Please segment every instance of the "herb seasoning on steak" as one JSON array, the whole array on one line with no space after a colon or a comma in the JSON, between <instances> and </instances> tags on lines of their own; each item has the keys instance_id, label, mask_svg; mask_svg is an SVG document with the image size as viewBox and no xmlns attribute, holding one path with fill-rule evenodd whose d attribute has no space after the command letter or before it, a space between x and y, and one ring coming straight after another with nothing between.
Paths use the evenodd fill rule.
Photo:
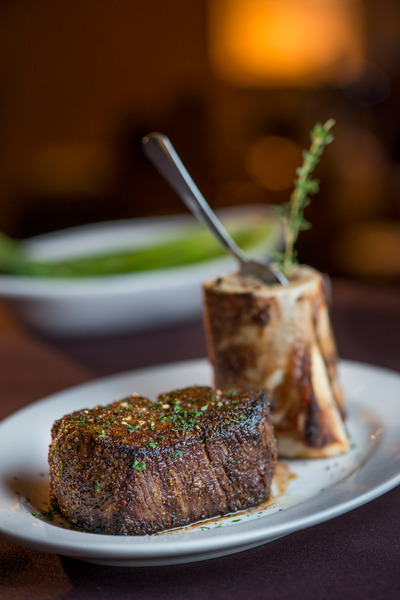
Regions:
<instances>
[{"instance_id":1,"label":"herb seasoning on steak","mask_svg":"<svg viewBox=\"0 0 400 600\"><path fill-rule=\"evenodd\" d=\"M159 395L157 402L135 395L107 406L74 412L54 422L49 453L51 501L71 523L87 531L118 535L143 535L181 526L204 519L255 506L268 498L276 463L276 446L265 392L220 392L207 387L191 387Z\"/></svg>"}]
</instances>

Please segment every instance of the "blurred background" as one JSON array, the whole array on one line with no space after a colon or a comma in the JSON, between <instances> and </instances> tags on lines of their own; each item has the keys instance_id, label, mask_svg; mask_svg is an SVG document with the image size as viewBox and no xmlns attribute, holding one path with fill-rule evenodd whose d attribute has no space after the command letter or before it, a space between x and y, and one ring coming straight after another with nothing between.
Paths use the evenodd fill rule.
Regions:
<instances>
[{"instance_id":1,"label":"blurred background","mask_svg":"<svg viewBox=\"0 0 400 600\"><path fill-rule=\"evenodd\" d=\"M309 145L309 131L316 122L335 118L335 142L327 148L317 172L322 187L305 214L314 227L301 234L298 245L300 261L339 276L387 284L400 281L400 0L154 0L147 2L135 0L94 0L58 2L51 0L3 0L0 4L0 231L19 238L76 225L105 220L186 212L183 205L142 154L141 137L156 129L168 135L199 187L214 208L256 202L275 204L288 201L303 148Z\"/></svg>"}]
</instances>

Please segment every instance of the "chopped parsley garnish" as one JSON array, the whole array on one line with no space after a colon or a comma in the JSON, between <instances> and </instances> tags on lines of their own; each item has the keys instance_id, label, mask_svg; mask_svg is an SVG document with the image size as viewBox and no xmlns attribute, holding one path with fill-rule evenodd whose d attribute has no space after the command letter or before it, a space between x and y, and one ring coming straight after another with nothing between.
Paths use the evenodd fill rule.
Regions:
<instances>
[{"instance_id":1,"label":"chopped parsley garnish","mask_svg":"<svg viewBox=\"0 0 400 600\"><path fill-rule=\"evenodd\" d=\"M54 521L54 514L52 510L47 510L41 509L40 511L43 517L50 521Z\"/></svg>"},{"instance_id":2,"label":"chopped parsley garnish","mask_svg":"<svg viewBox=\"0 0 400 600\"><path fill-rule=\"evenodd\" d=\"M131 433L135 432L139 426L140 425L133 426L127 423L124 423L124 425L128 428L128 432Z\"/></svg>"},{"instance_id":3,"label":"chopped parsley garnish","mask_svg":"<svg viewBox=\"0 0 400 600\"><path fill-rule=\"evenodd\" d=\"M202 415L202 412L197 411L199 410L194 409L190 411L191 413L194 417L198 417Z\"/></svg>"},{"instance_id":4,"label":"chopped parsley garnish","mask_svg":"<svg viewBox=\"0 0 400 600\"><path fill-rule=\"evenodd\" d=\"M135 470L140 471L144 471L146 467L146 465L144 461L138 461L136 458L132 466Z\"/></svg>"}]
</instances>

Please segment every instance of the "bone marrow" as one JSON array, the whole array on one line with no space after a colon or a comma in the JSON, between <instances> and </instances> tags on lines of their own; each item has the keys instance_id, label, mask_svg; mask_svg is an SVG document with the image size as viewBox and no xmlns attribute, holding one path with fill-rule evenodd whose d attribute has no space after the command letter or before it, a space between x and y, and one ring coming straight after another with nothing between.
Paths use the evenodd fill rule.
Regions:
<instances>
[{"instance_id":1,"label":"bone marrow","mask_svg":"<svg viewBox=\"0 0 400 600\"><path fill-rule=\"evenodd\" d=\"M285 457L326 457L346 452L349 448L349 441L344 422L345 414L345 400L338 376L338 358L336 344L329 315L327 278L310 267L298 266L293 269L293 276L288 286L268 285L253 277L242 277L237 274L227 275L204 283L204 320L209 358L213 366L215 386L223 388L229 387L240 390L265 389L271 402L271 413L277 439L279 455Z\"/></svg>"}]
</instances>

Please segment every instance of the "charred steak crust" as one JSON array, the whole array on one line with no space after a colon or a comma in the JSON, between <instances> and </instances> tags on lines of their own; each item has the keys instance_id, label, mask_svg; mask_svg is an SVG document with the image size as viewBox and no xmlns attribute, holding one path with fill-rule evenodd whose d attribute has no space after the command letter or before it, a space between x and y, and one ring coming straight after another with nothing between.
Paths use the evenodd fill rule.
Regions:
<instances>
[{"instance_id":1,"label":"charred steak crust","mask_svg":"<svg viewBox=\"0 0 400 600\"><path fill-rule=\"evenodd\" d=\"M70 413L54 423L49 453L51 501L71 523L87 531L118 535L139 535L150 534L257 505L268 498L276 463L276 445L265 392L223 392L197 386L174 391L160 395L155 403L137 395L107 405Z\"/></svg>"}]
</instances>

